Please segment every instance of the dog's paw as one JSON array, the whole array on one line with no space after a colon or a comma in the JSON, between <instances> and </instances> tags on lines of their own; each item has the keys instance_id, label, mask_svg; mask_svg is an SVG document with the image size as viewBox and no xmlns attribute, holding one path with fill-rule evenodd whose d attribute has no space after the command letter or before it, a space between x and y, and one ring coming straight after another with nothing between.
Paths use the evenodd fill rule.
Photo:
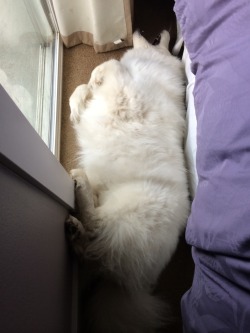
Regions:
<instances>
[{"instance_id":1,"label":"dog's paw","mask_svg":"<svg viewBox=\"0 0 250 333\"><path fill-rule=\"evenodd\" d=\"M82 187L88 182L88 179L84 171L85 170L78 168L80 169L73 169L70 171L70 175L73 180L75 183L75 188Z\"/></svg>"},{"instance_id":2,"label":"dog's paw","mask_svg":"<svg viewBox=\"0 0 250 333\"><path fill-rule=\"evenodd\" d=\"M85 84L84 84L77 87L71 96L69 100L70 110L71 108L70 120L75 124L79 122L81 113L85 108L85 103L88 98L89 94L89 90L87 85Z\"/></svg>"},{"instance_id":3,"label":"dog's paw","mask_svg":"<svg viewBox=\"0 0 250 333\"><path fill-rule=\"evenodd\" d=\"M94 196L92 188L89 182L88 178L83 169L73 169L70 173L71 176L74 181L75 185L75 195L76 209L80 215L80 220L85 224L86 220L91 220L91 216L95 213L93 212L95 205L94 200Z\"/></svg>"},{"instance_id":4,"label":"dog's paw","mask_svg":"<svg viewBox=\"0 0 250 333\"><path fill-rule=\"evenodd\" d=\"M103 84L104 78L104 68L103 64L101 65L100 65L94 69L91 75L90 82L89 80L89 85L93 90L96 87L101 86Z\"/></svg>"},{"instance_id":5,"label":"dog's paw","mask_svg":"<svg viewBox=\"0 0 250 333\"><path fill-rule=\"evenodd\" d=\"M65 229L66 235L69 241L71 248L77 257L80 261L80 262L84 260L84 255L86 243L87 236L87 233L84 228L82 224L79 220L74 217L70 215L66 221L65 222Z\"/></svg>"},{"instance_id":6,"label":"dog's paw","mask_svg":"<svg viewBox=\"0 0 250 333\"><path fill-rule=\"evenodd\" d=\"M65 222L65 228L66 234L68 238L71 242L81 239L85 232L84 228L81 222L73 216L69 215L68 219Z\"/></svg>"}]
</instances>

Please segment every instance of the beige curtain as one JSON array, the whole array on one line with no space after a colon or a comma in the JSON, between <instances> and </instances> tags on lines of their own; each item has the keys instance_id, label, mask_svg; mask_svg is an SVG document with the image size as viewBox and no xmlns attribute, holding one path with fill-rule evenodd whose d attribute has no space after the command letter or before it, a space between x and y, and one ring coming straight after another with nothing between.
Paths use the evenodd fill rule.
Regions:
<instances>
[{"instance_id":1,"label":"beige curtain","mask_svg":"<svg viewBox=\"0 0 250 333\"><path fill-rule=\"evenodd\" d=\"M82 43L93 45L96 52L103 52L116 49L123 47L132 45L132 20L133 0L51 0L54 10L61 35L64 43L66 47L70 47Z\"/></svg>"}]
</instances>

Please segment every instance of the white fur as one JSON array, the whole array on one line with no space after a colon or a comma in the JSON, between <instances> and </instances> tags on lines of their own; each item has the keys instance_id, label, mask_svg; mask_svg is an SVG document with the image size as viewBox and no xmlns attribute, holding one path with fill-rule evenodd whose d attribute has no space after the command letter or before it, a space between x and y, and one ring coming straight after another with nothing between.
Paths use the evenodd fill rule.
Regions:
<instances>
[{"instance_id":1,"label":"white fur","mask_svg":"<svg viewBox=\"0 0 250 333\"><path fill-rule=\"evenodd\" d=\"M134 34L134 49L127 51L120 61L110 60L97 67L92 73L89 83L78 87L70 98L71 116L77 135L80 152L80 166L84 169L94 193L98 199L94 212L95 229L99 230L97 238L86 249L87 255L101 258L103 264L112 275L129 290L149 290L156 282L159 275L175 251L180 233L184 230L189 210L189 204L183 146L185 128L183 96L184 92L183 70L181 62L172 56L167 49L169 38L168 32L163 32L160 46L151 46L139 33Z\"/></svg>"}]
</instances>

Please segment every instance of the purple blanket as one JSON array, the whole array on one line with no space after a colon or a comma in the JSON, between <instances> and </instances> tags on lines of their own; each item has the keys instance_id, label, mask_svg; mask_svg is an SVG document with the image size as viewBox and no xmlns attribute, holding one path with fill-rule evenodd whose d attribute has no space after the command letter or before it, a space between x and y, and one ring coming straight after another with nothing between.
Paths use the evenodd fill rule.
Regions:
<instances>
[{"instance_id":1,"label":"purple blanket","mask_svg":"<svg viewBox=\"0 0 250 333\"><path fill-rule=\"evenodd\" d=\"M193 246L193 256L195 264L195 273L192 287L182 298L182 310L185 333L250 333L250 327L250 0L176 0L175 9L192 63L192 70L196 76L194 95L197 120L197 169L199 182L186 233L186 241Z\"/></svg>"}]
</instances>

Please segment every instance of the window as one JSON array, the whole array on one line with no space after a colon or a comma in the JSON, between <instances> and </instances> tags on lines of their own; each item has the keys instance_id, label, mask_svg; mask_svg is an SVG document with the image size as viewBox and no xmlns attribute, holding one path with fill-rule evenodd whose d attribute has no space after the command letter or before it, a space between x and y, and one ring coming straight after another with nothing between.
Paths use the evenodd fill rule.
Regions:
<instances>
[{"instance_id":1,"label":"window","mask_svg":"<svg viewBox=\"0 0 250 333\"><path fill-rule=\"evenodd\" d=\"M58 104L60 97L58 94L60 82L58 81L60 56L59 35L53 19L53 13L49 2L45 0L7 0L0 0L0 43L1 47L0 56L0 82L15 103L54 154L57 154L59 150L56 143L59 125L56 121L58 118Z\"/></svg>"}]
</instances>

